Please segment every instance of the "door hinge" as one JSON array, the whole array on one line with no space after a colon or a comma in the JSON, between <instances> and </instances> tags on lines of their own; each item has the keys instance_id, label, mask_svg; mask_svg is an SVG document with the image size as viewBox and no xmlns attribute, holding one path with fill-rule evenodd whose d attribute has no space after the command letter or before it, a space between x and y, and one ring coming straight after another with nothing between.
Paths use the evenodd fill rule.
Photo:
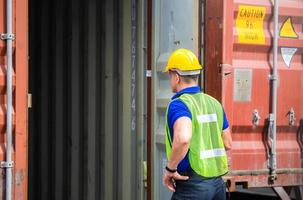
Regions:
<instances>
[{"instance_id":1,"label":"door hinge","mask_svg":"<svg viewBox=\"0 0 303 200\"><path fill-rule=\"evenodd\" d=\"M293 108L291 108L288 114L289 114L289 124L290 126L294 126L295 124L295 118L296 120L295 115L295 113Z\"/></svg>"},{"instance_id":2,"label":"door hinge","mask_svg":"<svg viewBox=\"0 0 303 200\"><path fill-rule=\"evenodd\" d=\"M27 99L28 108L32 108L32 95L33 94L29 93L28 92Z\"/></svg>"},{"instance_id":3,"label":"door hinge","mask_svg":"<svg viewBox=\"0 0 303 200\"><path fill-rule=\"evenodd\" d=\"M152 77L152 70L146 70L146 77Z\"/></svg>"},{"instance_id":4,"label":"door hinge","mask_svg":"<svg viewBox=\"0 0 303 200\"><path fill-rule=\"evenodd\" d=\"M257 109L254 109L253 112L253 117L252 121L254 126L258 126L259 124L259 122L261 118L259 114Z\"/></svg>"}]
</instances>

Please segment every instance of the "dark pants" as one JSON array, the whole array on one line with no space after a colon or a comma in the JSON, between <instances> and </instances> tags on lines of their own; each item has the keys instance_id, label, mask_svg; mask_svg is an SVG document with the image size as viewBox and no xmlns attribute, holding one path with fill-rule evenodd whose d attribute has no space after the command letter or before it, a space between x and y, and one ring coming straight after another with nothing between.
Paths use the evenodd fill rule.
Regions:
<instances>
[{"instance_id":1,"label":"dark pants","mask_svg":"<svg viewBox=\"0 0 303 200\"><path fill-rule=\"evenodd\" d=\"M172 200L187 200L185 199L192 200L226 200L226 191L225 184L222 178L223 177L212 178L208 178L208 179L200 176L194 172L192 172L188 174L183 174L185 175L189 175L189 179L185 181L176 181L176 191L173 193Z\"/></svg>"}]
</instances>

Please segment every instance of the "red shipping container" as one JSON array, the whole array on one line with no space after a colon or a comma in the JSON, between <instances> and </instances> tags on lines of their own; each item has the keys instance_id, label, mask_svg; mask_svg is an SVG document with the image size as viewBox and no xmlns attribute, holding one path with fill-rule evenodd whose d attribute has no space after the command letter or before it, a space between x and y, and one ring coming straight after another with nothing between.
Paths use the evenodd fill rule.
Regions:
<instances>
[{"instance_id":1,"label":"red shipping container","mask_svg":"<svg viewBox=\"0 0 303 200\"><path fill-rule=\"evenodd\" d=\"M230 184L231 190L235 189L235 184L240 184L246 187L258 187L281 186L303 185L302 163L303 105L303 36L302 32L303 26L303 2L297 0L293 1L279 0L279 18L278 57L278 84L277 107L277 140L276 144L277 160L277 180L270 181L271 149L271 143L268 124L272 106L271 83L270 77L273 67L273 37L274 33L273 12L273 5L271 1L249 0L229 0L227 1L206 1L206 21L205 84L206 92L220 100L223 104L228 117L233 139L233 148L229 155L230 173L225 177Z\"/></svg>"}]
</instances>

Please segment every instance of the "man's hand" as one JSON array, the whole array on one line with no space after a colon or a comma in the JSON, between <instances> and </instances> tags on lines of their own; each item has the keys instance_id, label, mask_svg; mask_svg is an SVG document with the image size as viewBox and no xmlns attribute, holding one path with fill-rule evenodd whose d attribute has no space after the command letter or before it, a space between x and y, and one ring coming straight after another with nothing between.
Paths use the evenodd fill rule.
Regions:
<instances>
[{"instance_id":1,"label":"man's hand","mask_svg":"<svg viewBox=\"0 0 303 200\"><path fill-rule=\"evenodd\" d=\"M177 172L172 173L167 171L166 169L163 177L163 182L166 188L167 187L170 191L175 192L175 188L176 188L175 184L175 180L186 180L190 177L186 176L182 176Z\"/></svg>"}]
</instances>

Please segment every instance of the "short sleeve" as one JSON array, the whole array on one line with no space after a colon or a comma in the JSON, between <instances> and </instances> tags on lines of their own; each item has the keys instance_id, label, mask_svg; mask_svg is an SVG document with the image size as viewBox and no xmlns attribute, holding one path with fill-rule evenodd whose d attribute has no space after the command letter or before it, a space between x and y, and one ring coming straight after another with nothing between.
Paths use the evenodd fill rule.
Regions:
<instances>
[{"instance_id":1,"label":"short sleeve","mask_svg":"<svg viewBox=\"0 0 303 200\"><path fill-rule=\"evenodd\" d=\"M167 119L169 128L171 133L171 137L173 138L173 127L175 122L181 117L190 117L188 118L192 119L192 117L191 113L188 108L180 99L175 99L177 100L172 101L169 106L168 110Z\"/></svg>"},{"instance_id":2,"label":"short sleeve","mask_svg":"<svg viewBox=\"0 0 303 200\"><path fill-rule=\"evenodd\" d=\"M229 124L227 119L225 111L223 109L223 126L222 130L224 130L228 128L229 128Z\"/></svg>"}]
</instances>

